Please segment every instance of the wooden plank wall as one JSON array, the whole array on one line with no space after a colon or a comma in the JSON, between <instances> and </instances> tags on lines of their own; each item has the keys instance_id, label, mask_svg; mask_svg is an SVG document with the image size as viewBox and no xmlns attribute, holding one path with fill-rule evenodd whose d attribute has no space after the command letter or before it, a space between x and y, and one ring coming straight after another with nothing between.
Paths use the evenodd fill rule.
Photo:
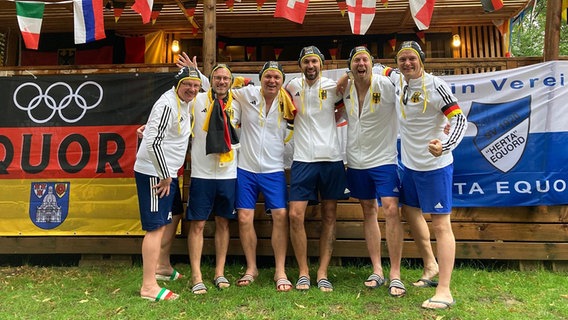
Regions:
<instances>
[{"instance_id":1,"label":"wooden plank wall","mask_svg":"<svg viewBox=\"0 0 568 320\"><path fill-rule=\"evenodd\" d=\"M461 26L456 28L457 30L456 34L460 36L461 42L461 46L454 50L454 58L483 58L485 59L499 57L504 57L503 37L497 27L493 25L484 25L482 26ZM456 70L456 74L469 74L495 71L500 70L494 66L484 66L469 67Z\"/></svg>"}]
</instances>

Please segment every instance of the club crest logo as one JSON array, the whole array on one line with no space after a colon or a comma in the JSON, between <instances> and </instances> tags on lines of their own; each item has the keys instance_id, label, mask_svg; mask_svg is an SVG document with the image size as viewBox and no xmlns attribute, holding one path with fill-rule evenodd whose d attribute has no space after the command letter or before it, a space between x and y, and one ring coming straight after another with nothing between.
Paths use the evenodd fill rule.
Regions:
<instances>
[{"instance_id":1,"label":"club crest logo","mask_svg":"<svg viewBox=\"0 0 568 320\"><path fill-rule=\"evenodd\" d=\"M518 100L496 104L488 104L472 102L470 112L468 116L468 121L477 127L477 134L473 140L476 147L486 160L497 169L504 173L510 171L520 160L526 147L530 125L531 101L531 97L527 96Z\"/></svg>"},{"instance_id":2,"label":"club crest logo","mask_svg":"<svg viewBox=\"0 0 568 320\"><path fill-rule=\"evenodd\" d=\"M69 200L69 194L70 182L32 182L31 184L29 213L31 221L38 227L42 229L52 229L60 225L66 218L68 214Z\"/></svg>"}]
</instances>

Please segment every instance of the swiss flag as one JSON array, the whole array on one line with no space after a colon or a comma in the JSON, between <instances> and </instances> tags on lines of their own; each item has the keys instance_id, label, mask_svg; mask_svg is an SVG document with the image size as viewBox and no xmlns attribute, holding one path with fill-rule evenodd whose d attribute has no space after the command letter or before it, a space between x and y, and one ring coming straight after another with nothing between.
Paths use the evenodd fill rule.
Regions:
<instances>
[{"instance_id":1,"label":"swiss flag","mask_svg":"<svg viewBox=\"0 0 568 320\"><path fill-rule=\"evenodd\" d=\"M375 15L376 7L376 0L346 0L348 15L350 22L351 29L353 34L364 35L367 31L372 23Z\"/></svg>"},{"instance_id":2,"label":"swiss flag","mask_svg":"<svg viewBox=\"0 0 568 320\"><path fill-rule=\"evenodd\" d=\"M411 13L415 22L415 23L420 30L424 30L429 28L430 23L435 4L435 0L409 0L410 7Z\"/></svg>"},{"instance_id":3,"label":"swiss flag","mask_svg":"<svg viewBox=\"0 0 568 320\"><path fill-rule=\"evenodd\" d=\"M302 24L308 7L309 0L277 0L276 8L275 10L274 17L281 17L289 20L298 24Z\"/></svg>"}]
</instances>

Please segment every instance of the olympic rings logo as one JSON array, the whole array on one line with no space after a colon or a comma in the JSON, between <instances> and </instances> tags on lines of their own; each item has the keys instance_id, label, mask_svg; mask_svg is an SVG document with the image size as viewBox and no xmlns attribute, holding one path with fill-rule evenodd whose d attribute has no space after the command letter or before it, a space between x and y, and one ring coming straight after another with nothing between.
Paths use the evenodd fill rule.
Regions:
<instances>
[{"instance_id":1,"label":"olympic rings logo","mask_svg":"<svg viewBox=\"0 0 568 320\"><path fill-rule=\"evenodd\" d=\"M28 82L20 85L14 92L13 101L17 108L21 110L26 111L30 119L36 123L45 123L51 120L57 112L61 119L68 123L74 123L82 119L88 110L96 108L101 103L103 96L103 89L99 84L93 81L88 81L81 84L74 93L70 85L64 82L57 82L52 84L43 92L41 87L37 83ZM82 89L90 85L98 89L98 100L88 106L87 100L79 93ZM31 87L36 89L38 94L26 103L28 105L21 105L18 100L18 95L22 88ZM52 112L43 119L37 119L31 112L39 106L43 102ZM73 102L82 110L79 114L71 118L64 115L63 110L69 106ZM68 94L58 101L49 94L57 87L63 87L63 90Z\"/></svg>"}]
</instances>

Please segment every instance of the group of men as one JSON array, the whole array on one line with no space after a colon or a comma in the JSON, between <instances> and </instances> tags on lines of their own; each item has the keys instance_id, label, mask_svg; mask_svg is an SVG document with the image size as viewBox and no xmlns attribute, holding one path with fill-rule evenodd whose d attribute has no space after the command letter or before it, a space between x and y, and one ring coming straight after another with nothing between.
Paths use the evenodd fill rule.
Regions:
<instances>
[{"instance_id":1,"label":"group of men","mask_svg":"<svg viewBox=\"0 0 568 320\"><path fill-rule=\"evenodd\" d=\"M259 74L260 85L231 89L234 78L227 65L216 65L210 75L211 88L186 54L181 55L177 65L182 68L172 89L164 94L155 104L145 129L135 168L143 230L147 232L143 242L143 281L140 296L156 301L176 299L178 295L158 285L157 280L176 280L182 276L165 261L172 234L172 200L179 195L179 188L175 191L177 169L181 166L191 134L191 183L186 218L190 223L188 242L193 287L192 292L198 294L207 293L200 269L204 226L211 213L215 213L215 235L216 263L214 283L219 289L231 285L223 274L229 239L229 220L238 218L240 237L247 264L244 275L235 282L239 286L251 285L257 276L254 210L259 193L263 192L266 209L271 211L273 220L272 243L275 259L276 291L309 290L311 285L304 220L308 203L321 202L321 223L319 262L315 282L321 291L334 291L327 273L334 245L337 201L351 197L359 199L364 217L364 233L374 271L363 284L369 288L377 288L389 282L388 291L391 296L402 297L407 293L400 274L403 238L399 202L424 262L423 276L413 286L436 287L436 294L421 305L426 309L446 309L455 303L449 288L455 253L455 242L450 222L453 161L451 152L464 137L467 121L446 83L424 71L424 53L415 41L403 42L396 56L397 70L379 66L373 75L373 57L366 47L356 47L349 54L347 75L336 82L321 75L325 57L316 46L302 48L298 62L303 74L284 85L285 75L281 65L273 60L265 63ZM390 262L390 282L384 275L381 263L381 235L377 220L379 204L383 207L386 221L386 236ZM284 145L287 138L287 123L294 121L294 145L289 194L284 173ZM298 278L294 287L286 275L285 266L288 238L292 244L298 266ZM343 160L335 120L343 113L347 119L346 164ZM437 244L437 261L430 243L430 236L424 213L430 214ZM401 163L399 167L397 147L397 135L401 138ZM207 92L196 93L201 83ZM141 171L139 161L146 164ZM239 135L232 131L239 127ZM433 280L438 274L439 282Z\"/></svg>"}]
</instances>

